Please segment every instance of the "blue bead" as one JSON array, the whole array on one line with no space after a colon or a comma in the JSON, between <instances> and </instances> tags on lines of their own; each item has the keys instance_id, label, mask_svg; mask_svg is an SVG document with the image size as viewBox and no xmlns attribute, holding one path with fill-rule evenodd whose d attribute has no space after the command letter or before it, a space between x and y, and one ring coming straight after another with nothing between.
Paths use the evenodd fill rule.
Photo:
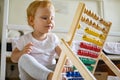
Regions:
<instances>
[{"instance_id":1,"label":"blue bead","mask_svg":"<svg viewBox=\"0 0 120 80\"><path fill-rule=\"evenodd\" d=\"M71 72L66 72L66 77L71 77Z\"/></svg>"},{"instance_id":2,"label":"blue bead","mask_svg":"<svg viewBox=\"0 0 120 80\"><path fill-rule=\"evenodd\" d=\"M73 71L72 73L71 71L71 77L74 77L75 76Z\"/></svg>"},{"instance_id":3,"label":"blue bead","mask_svg":"<svg viewBox=\"0 0 120 80\"><path fill-rule=\"evenodd\" d=\"M80 73L79 72L75 72L75 77L81 77Z\"/></svg>"},{"instance_id":4,"label":"blue bead","mask_svg":"<svg viewBox=\"0 0 120 80\"><path fill-rule=\"evenodd\" d=\"M71 80L73 79L69 79L67 80Z\"/></svg>"}]
</instances>

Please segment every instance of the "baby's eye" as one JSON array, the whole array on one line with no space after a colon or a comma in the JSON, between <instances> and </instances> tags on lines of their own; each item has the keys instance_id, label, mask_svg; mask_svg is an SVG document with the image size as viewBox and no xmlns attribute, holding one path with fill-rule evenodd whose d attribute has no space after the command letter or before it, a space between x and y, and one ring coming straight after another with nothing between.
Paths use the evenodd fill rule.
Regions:
<instances>
[{"instance_id":1,"label":"baby's eye","mask_svg":"<svg viewBox=\"0 0 120 80\"><path fill-rule=\"evenodd\" d=\"M42 19L47 20L47 17L41 17Z\"/></svg>"},{"instance_id":2,"label":"baby's eye","mask_svg":"<svg viewBox=\"0 0 120 80\"><path fill-rule=\"evenodd\" d=\"M51 17L51 20L54 20L54 17Z\"/></svg>"}]
</instances>

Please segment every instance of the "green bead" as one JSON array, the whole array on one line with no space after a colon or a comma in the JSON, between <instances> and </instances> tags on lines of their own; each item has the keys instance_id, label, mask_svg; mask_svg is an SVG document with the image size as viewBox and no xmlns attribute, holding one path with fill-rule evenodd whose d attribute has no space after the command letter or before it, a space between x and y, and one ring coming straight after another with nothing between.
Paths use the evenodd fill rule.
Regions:
<instances>
[{"instance_id":1,"label":"green bead","mask_svg":"<svg viewBox=\"0 0 120 80\"><path fill-rule=\"evenodd\" d=\"M96 61L92 59L79 57L80 60L85 64L95 64L96 62Z\"/></svg>"},{"instance_id":2,"label":"green bead","mask_svg":"<svg viewBox=\"0 0 120 80\"><path fill-rule=\"evenodd\" d=\"M86 66L88 70L93 71L94 66L93 68L93 66L87 66L89 65Z\"/></svg>"},{"instance_id":3,"label":"green bead","mask_svg":"<svg viewBox=\"0 0 120 80\"><path fill-rule=\"evenodd\" d=\"M72 66L73 70L77 70L77 69L74 65L73 68Z\"/></svg>"}]
</instances>

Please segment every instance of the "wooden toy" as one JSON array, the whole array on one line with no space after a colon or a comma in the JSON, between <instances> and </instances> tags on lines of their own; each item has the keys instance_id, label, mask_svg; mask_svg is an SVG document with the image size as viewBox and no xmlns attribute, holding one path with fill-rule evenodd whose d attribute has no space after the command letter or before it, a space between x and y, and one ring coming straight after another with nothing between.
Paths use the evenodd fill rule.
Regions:
<instances>
[{"instance_id":1,"label":"wooden toy","mask_svg":"<svg viewBox=\"0 0 120 80\"><path fill-rule=\"evenodd\" d=\"M61 73L64 66L65 62L67 58L70 59L75 68L79 71L80 75L86 80L96 80L96 79L93 75L97 66L99 60L102 59L109 67L119 78L120 76L120 71L112 62L102 51L103 46L105 42L112 23L104 20L105 19L101 18L96 14L90 10L87 9L84 3L79 3L76 13L74 17L73 22L67 36L69 37L66 39L61 39L61 43L60 47L62 48L62 52L60 56L55 70L53 76L52 80L60 80ZM78 50L77 54L71 49L72 41L74 40L75 36L75 34L78 28L82 29L84 33L80 35L82 36L81 38L83 42L82 41L79 45L80 49ZM84 24L87 26L82 26L82 24ZM67 73L67 75L68 77L70 73ZM81 27L85 27L84 29Z\"/></svg>"}]
</instances>

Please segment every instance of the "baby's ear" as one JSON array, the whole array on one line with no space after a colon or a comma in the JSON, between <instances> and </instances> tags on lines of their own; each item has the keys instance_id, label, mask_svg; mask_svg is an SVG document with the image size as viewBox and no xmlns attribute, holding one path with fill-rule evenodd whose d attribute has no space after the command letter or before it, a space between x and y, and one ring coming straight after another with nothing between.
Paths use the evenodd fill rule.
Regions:
<instances>
[{"instance_id":1,"label":"baby's ear","mask_svg":"<svg viewBox=\"0 0 120 80\"><path fill-rule=\"evenodd\" d=\"M33 26L34 22L34 20L33 16L30 16L28 22L29 20L29 25Z\"/></svg>"}]
</instances>

